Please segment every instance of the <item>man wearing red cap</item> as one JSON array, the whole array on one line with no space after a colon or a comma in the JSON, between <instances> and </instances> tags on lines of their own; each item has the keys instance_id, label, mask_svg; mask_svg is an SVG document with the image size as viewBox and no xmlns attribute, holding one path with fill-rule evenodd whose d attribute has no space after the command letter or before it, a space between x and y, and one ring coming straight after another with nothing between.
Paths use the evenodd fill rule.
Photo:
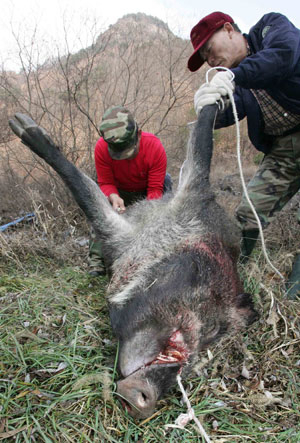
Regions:
<instances>
[{"instance_id":1,"label":"man wearing red cap","mask_svg":"<svg viewBox=\"0 0 300 443\"><path fill-rule=\"evenodd\" d=\"M256 174L248 184L248 191L263 226L266 227L274 217L300 188L300 31L284 16L278 13L270 13L265 15L250 29L249 34L242 34L230 16L221 12L215 12L203 18L191 31L191 39L194 51L188 62L188 68L194 72L206 62L212 67L225 67L229 70L218 72L208 84L202 85L196 93L194 100L197 115L205 105L214 103L222 96L227 95L228 88L233 92L239 119L247 117L249 137L254 146L265 154L264 158ZM244 196L237 210L237 217L243 229L242 259L246 260L251 253L258 235L257 223ZM297 255L288 284L288 296L293 299L300 295L300 255ZM226 109L218 114L215 127L220 128L235 124L231 105L227 103ZM231 81L234 73L234 83Z\"/></svg>"}]
</instances>

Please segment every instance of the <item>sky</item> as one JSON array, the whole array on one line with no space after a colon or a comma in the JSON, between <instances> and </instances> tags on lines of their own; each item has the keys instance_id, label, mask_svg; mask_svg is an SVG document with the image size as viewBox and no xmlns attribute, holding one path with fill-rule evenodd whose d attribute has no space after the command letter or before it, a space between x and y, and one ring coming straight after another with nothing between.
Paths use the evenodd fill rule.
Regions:
<instances>
[{"instance_id":1,"label":"sky","mask_svg":"<svg viewBox=\"0 0 300 443\"><path fill-rule=\"evenodd\" d=\"M168 24L169 28L177 35L184 38L189 38L191 28L204 16L214 11L222 11L232 16L243 32L247 32L264 14L272 11L284 14L300 29L300 11L299 0L253 0L249 1L233 0L222 1L210 0L206 2L195 0L64 0L0 0L0 61L3 67L7 69L18 70L21 66L19 54L19 47L30 52L38 46L38 56L35 51L35 55L40 63L50 55L61 54L68 50L74 52L91 44L94 38L126 14L142 12L157 17Z\"/></svg>"}]
</instances>

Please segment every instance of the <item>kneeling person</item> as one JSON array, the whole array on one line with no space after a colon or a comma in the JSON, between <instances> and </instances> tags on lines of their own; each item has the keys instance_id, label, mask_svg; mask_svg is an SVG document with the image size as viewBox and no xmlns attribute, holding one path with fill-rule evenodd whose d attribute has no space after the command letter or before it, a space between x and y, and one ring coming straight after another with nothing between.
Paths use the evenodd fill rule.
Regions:
<instances>
[{"instance_id":1,"label":"kneeling person","mask_svg":"<svg viewBox=\"0 0 300 443\"><path fill-rule=\"evenodd\" d=\"M101 190L107 197L113 208L121 214L125 211L127 206L141 199L158 199L162 197L163 193L172 189L171 175L166 174L167 162L166 152L161 142L155 135L142 131L138 126L131 113L122 106L110 107L104 114L100 127L101 138L97 142L95 148L95 164L98 182ZM92 230L92 239L89 250L90 276L104 275L106 272L102 257L101 244Z\"/></svg>"}]
</instances>

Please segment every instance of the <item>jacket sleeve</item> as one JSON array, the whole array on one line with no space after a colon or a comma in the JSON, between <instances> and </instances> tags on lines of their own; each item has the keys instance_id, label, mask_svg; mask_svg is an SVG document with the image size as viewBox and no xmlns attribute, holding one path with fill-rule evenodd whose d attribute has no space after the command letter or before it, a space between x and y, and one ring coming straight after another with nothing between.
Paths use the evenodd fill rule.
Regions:
<instances>
[{"instance_id":1,"label":"jacket sleeve","mask_svg":"<svg viewBox=\"0 0 300 443\"><path fill-rule=\"evenodd\" d=\"M251 29L250 34L252 33L260 45L256 52L243 60L238 67L231 69L235 76L235 83L245 88L264 89L275 85L291 75L299 62L300 54L300 32L285 16L275 13L271 13L264 16L258 24Z\"/></svg>"},{"instance_id":2,"label":"jacket sleeve","mask_svg":"<svg viewBox=\"0 0 300 443\"><path fill-rule=\"evenodd\" d=\"M96 144L95 149L95 164L97 175L98 183L102 192L107 196L114 193L119 195L115 182L109 155L107 152L107 144L101 137Z\"/></svg>"},{"instance_id":3,"label":"jacket sleeve","mask_svg":"<svg viewBox=\"0 0 300 443\"><path fill-rule=\"evenodd\" d=\"M163 194L163 188L167 165L167 158L165 150L162 144L159 139L155 138L153 141L152 157L150 163L148 174L147 189L147 198L148 200L161 198Z\"/></svg>"}]
</instances>

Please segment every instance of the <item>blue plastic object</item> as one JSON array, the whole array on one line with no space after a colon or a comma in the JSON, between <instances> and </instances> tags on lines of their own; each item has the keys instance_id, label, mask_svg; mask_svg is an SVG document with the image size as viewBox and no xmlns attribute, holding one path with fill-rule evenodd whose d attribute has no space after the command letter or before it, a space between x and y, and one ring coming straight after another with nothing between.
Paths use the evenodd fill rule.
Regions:
<instances>
[{"instance_id":1,"label":"blue plastic object","mask_svg":"<svg viewBox=\"0 0 300 443\"><path fill-rule=\"evenodd\" d=\"M4 225L0 226L0 232L6 231L5 230L9 227L15 225L24 220L29 220L35 217L35 213L29 213L24 216L17 219Z\"/></svg>"}]
</instances>

